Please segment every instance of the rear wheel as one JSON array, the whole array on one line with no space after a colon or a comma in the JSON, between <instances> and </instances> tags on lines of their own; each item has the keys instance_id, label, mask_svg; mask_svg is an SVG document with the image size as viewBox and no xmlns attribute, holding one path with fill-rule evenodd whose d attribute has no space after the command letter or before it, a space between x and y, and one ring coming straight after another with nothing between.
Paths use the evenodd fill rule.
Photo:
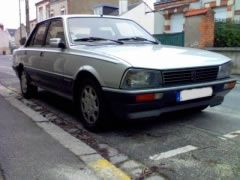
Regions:
<instances>
[{"instance_id":1,"label":"rear wheel","mask_svg":"<svg viewBox=\"0 0 240 180\"><path fill-rule=\"evenodd\" d=\"M33 85L30 84L30 79L26 72L23 69L20 74L20 82L21 92L23 96L23 97L28 99L36 95L37 93L37 87Z\"/></svg>"},{"instance_id":2,"label":"rear wheel","mask_svg":"<svg viewBox=\"0 0 240 180\"><path fill-rule=\"evenodd\" d=\"M79 105L81 120L82 118L85 127L93 131L99 130L102 127L103 123L106 119L105 107L105 103L103 97L101 88L97 81L94 80L89 78L89 79L84 80L80 85L79 92Z\"/></svg>"}]
</instances>

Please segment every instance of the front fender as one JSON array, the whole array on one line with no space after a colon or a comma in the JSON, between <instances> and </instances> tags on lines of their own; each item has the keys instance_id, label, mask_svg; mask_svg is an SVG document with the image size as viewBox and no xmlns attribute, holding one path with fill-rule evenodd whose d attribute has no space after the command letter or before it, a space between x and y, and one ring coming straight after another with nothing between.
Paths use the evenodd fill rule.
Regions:
<instances>
[{"instance_id":1,"label":"front fender","mask_svg":"<svg viewBox=\"0 0 240 180\"><path fill-rule=\"evenodd\" d=\"M78 74L85 71L85 72L89 72L90 73L97 79L101 86L105 86L105 84L103 80L100 75L95 68L89 65L85 65L85 66L80 67L76 73L74 75L74 82L77 78Z\"/></svg>"}]
</instances>

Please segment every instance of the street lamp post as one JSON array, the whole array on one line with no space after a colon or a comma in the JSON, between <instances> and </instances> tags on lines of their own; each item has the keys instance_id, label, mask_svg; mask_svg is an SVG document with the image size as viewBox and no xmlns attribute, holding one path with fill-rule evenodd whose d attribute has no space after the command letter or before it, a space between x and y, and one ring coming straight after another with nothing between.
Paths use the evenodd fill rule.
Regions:
<instances>
[{"instance_id":1,"label":"street lamp post","mask_svg":"<svg viewBox=\"0 0 240 180\"><path fill-rule=\"evenodd\" d=\"M30 33L30 28L29 15L29 0L25 0L25 4L26 16L26 32L28 36Z\"/></svg>"},{"instance_id":2,"label":"street lamp post","mask_svg":"<svg viewBox=\"0 0 240 180\"><path fill-rule=\"evenodd\" d=\"M19 21L20 25L20 39L22 39L22 34L21 21L21 0L19 0L19 17L20 23Z\"/></svg>"}]
</instances>

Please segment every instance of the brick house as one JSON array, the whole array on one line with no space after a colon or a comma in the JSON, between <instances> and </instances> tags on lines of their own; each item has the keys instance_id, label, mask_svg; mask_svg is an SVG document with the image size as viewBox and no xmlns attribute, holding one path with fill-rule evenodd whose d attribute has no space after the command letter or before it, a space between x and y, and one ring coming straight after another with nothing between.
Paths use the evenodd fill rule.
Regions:
<instances>
[{"instance_id":1,"label":"brick house","mask_svg":"<svg viewBox=\"0 0 240 180\"><path fill-rule=\"evenodd\" d=\"M160 11L163 13L164 19L164 32L167 33L173 33L180 32L184 31L184 28L186 16L184 15L190 11L197 9L201 10L203 8L210 8L215 12L214 17L215 15L215 19L236 19L234 20L240 19L240 1L238 0L158 0L154 5L155 11Z\"/></svg>"},{"instance_id":2,"label":"brick house","mask_svg":"<svg viewBox=\"0 0 240 180\"><path fill-rule=\"evenodd\" d=\"M40 1L35 4L36 8L36 16L37 22L44 20L50 17L50 3L49 1L51 0L42 0Z\"/></svg>"},{"instance_id":3,"label":"brick house","mask_svg":"<svg viewBox=\"0 0 240 180\"><path fill-rule=\"evenodd\" d=\"M126 4L125 8L128 4L132 4L141 1L139 0L50 0L50 16L54 16L66 14L94 14L94 12L98 12L93 10L96 8L111 8L111 7L116 10L116 7L118 10L118 6L124 5ZM124 7L123 9L122 8L120 12L124 12Z\"/></svg>"}]
</instances>

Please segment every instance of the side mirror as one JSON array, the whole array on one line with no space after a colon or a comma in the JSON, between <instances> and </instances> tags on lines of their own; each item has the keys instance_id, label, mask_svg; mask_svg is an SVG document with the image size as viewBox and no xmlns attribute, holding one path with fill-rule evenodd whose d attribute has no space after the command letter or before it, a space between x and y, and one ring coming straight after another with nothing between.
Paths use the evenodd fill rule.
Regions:
<instances>
[{"instance_id":1,"label":"side mirror","mask_svg":"<svg viewBox=\"0 0 240 180\"><path fill-rule=\"evenodd\" d=\"M59 48L63 49L67 47L66 46L64 42L63 42L61 38L51 38L50 41L50 47Z\"/></svg>"}]
</instances>

